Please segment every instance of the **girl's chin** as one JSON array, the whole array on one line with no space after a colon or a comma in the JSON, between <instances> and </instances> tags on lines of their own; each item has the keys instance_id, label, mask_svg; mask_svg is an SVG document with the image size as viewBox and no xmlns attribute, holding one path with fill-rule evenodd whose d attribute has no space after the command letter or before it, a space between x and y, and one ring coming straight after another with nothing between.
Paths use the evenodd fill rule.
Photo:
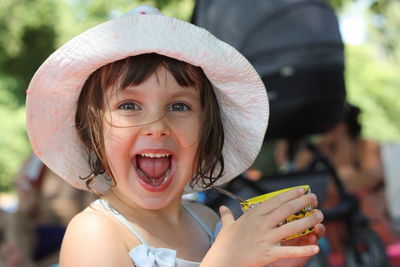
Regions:
<instances>
[{"instance_id":1,"label":"girl's chin","mask_svg":"<svg viewBox=\"0 0 400 267\"><path fill-rule=\"evenodd\" d=\"M164 197L163 199L157 198L148 198L144 197L139 200L140 202L136 203L143 209L148 210L160 210L165 208L165 207L170 205L170 201L166 201L166 200Z\"/></svg>"}]
</instances>

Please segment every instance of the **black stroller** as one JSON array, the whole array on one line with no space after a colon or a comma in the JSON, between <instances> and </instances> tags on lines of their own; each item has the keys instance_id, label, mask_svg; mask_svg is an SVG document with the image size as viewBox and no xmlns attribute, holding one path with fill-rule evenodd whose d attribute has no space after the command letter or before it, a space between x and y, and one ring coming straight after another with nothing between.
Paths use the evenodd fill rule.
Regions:
<instances>
[{"instance_id":1,"label":"black stroller","mask_svg":"<svg viewBox=\"0 0 400 267\"><path fill-rule=\"evenodd\" d=\"M384 246L379 238L368 226L368 221L359 210L357 198L347 192L331 163L308 139L310 135L324 133L341 121L344 111L345 102L344 61L343 44L339 30L337 17L331 8L322 0L197 0L192 19L193 23L205 28L221 39L232 45L248 58L259 73L266 85L270 103L270 119L265 142L280 138L287 139L290 145L289 157L294 154L299 145L305 145L313 155L313 160L305 171L291 170L287 173L265 176L254 182L242 176L228 184L225 188L245 199L282 188L305 184L311 185L311 190L316 193L321 203L325 197L328 179L332 179L337 190L340 200L339 204L333 208L324 211L325 221L342 220L346 222L348 238L344 246L345 261L346 267L383 267L388 265ZM222 204L230 206L238 217L241 213L238 203L210 189L205 203L215 210ZM329 266L326 256L323 251L309 262L307 266Z\"/></svg>"}]
</instances>

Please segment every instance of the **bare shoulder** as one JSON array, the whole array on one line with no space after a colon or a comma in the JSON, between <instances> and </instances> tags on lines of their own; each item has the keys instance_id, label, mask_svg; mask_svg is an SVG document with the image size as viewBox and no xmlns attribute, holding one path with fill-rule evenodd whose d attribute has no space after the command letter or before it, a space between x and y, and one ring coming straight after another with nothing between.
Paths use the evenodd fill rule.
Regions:
<instances>
[{"instance_id":1,"label":"bare shoulder","mask_svg":"<svg viewBox=\"0 0 400 267\"><path fill-rule=\"evenodd\" d=\"M217 223L220 219L216 212L210 208L200 203L194 202L185 202L186 206L187 206L199 216L207 225L213 232L215 228L215 227Z\"/></svg>"},{"instance_id":2,"label":"bare shoulder","mask_svg":"<svg viewBox=\"0 0 400 267\"><path fill-rule=\"evenodd\" d=\"M106 214L89 208L83 211L74 217L69 224L66 231L63 242L60 255L60 260L61 266L66 267L72 266L76 267L83 266L94 266L98 267L105 266L134 266L129 257L128 253L129 251L122 234L121 228L115 220Z\"/></svg>"}]
</instances>

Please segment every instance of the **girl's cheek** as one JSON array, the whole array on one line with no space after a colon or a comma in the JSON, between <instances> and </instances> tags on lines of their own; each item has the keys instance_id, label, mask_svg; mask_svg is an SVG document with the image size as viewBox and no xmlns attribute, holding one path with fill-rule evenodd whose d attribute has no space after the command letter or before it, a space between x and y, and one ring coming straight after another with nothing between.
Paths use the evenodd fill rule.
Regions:
<instances>
[{"instance_id":1,"label":"girl's cheek","mask_svg":"<svg viewBox=\"0 0 400 267\"><path fill-rule=\"evenodd\" d=\"M175 136L177 136L180 143L181 147L186 148L190 148L194 146L197 146L200 140L200 120L197 118L192 118L189 120L185 120L184 124L180 121L171 121L171 122L170 126L172 131L174 132Z\"/></svg>"},{"instance_id":2,"label":"girl's cheek","mask_svg":"<svg viewBox=\"0 0 400 267\"><path fill-rule=\"evenodd\" d=\"M131 146L130 144L132 141L131 137L125 134L125 135L118 134L111 132L110 132L104 136L104 141L106 153L108 157L112 156L113 157L123 156L128 153Z\"/></svg>"},{"instance_id":3,"label":"girl's cheek","mask_svg":"<svg viewBox=\"0 0 400 267\"><path fill-rule=\"evenodd\" d=\"M184 149L188 149L197 148L198 145L200 140L200 134L196 131L192 131L189 129L181 129L179 134L180 138L179 137L181 147Z\"/></svg>"}]
</instances>

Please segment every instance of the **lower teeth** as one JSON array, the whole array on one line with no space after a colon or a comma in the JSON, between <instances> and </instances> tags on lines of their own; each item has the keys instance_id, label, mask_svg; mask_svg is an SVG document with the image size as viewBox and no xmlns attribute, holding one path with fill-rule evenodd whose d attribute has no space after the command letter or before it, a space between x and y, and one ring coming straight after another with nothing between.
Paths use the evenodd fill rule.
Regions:
<instances>
[{"instance_id":1,"label":"lower teeth","mask_svg":"<svg viewBox=\"0 0 400 267\"><path fill-rule=\"evenodd\" d=\"M170 170L170 169L167 170L163 177L157 178L150 178L139 168L137 168L137 170L141 178L147 183L153 186L158 186L162 184L166 181L168 176L169 176Z\"/></svg>"}]
</instances>

